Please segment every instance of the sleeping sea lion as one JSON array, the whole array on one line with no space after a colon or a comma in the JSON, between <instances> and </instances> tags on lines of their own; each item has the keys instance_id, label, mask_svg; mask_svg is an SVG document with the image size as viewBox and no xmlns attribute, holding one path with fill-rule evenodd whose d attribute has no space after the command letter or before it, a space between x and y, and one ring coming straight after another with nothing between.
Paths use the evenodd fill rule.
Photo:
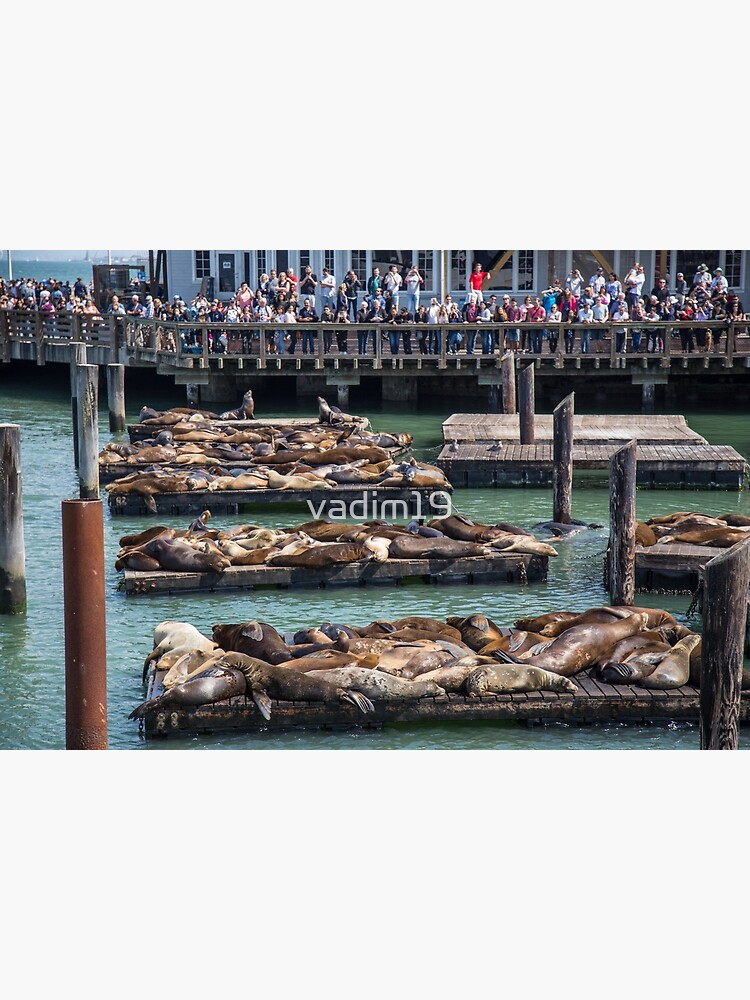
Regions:
<instances>
[{"instance_id":1,"label":"sleeping sea lion","mask_svg":"<svg viewBox=\"0 0 750 1000\"><path fill-rule=\"evenodd\" d=\"M442 558L453 559L472 556L487 556L487 550L485 546L469 542L452 539L447 537L428 538L406 534L393 538L388 555L392 559L411 559Z\"/></svg>"},{"instance_id":2,"label":"sleeping sea lion","mask_svg":"<svg viewBox=\"0 0 750 1000\"><path fill-rule=\"evenodd\" d=\"M289 648L277 631L270 624L254 621L236 624L214 624L212 631L214 643L227 651L239 652L266 662L272 664L291 659Z\"/></svg>"},{"instance_id":3,"label":"sleeping sea lion","mask_svg":"<svg viewBox=\"0 0 750 1000\"><path fill-rule=\"evenodd\" d=\"M663 539L660 544L683 543L712 547L730 547L750 537L750 529L734 528L729 526L721 527L698 529L677 533Z\"/></svg>"},{"instance_id":4,"label":"sleeping sea lion","mask_svg":"<svg viewBox=\"0 0 750 1000\"><path fill-rule=\"evenodd\" d=\"M643 687L662 690L683 686L688 683L690 675L690 666L691 654L701 645L701 636L694 634L682 639L663 657L654 671L640 682Z\"/></svg>"},{"instance_id":5,"label":"sleeping sea lion","mask_svg":"<svg viewBox=\"0 0 750 1000\"><path fill-rule=\"evenodd\" d=\"M248 691L266 721L271 719L272 699L291 701L349 702L365 713L373 711L374 707L369 698L355 690L349 690L336 683L330 682L316 676L316 672L309 674L271 665L256 658L240 653L229 653L219 662L242 672Z\"/></svg>"},{"instance_id":6,"label":"sleeping sea lion","mask_svg":"<svg viewBox=\"0 0 750 1000\"><path fill-rule=\"evenodd\" d=\"M226 669L217 666L208 668L205 672L194 678L169 689L155 698L146 700L127 717L132 720L142 718L147 712L155 711L172 706L187 707L194 707L214 702L245 693L246 682L242 672L232 669Z\"/></svg>"},{"instance_id":7,"label":"sleeping sea lion","mask_svg":"<svg viewBox=\"0 0 750 1000\"><path fill-rule=\"evenodd\" d=\"M482 664L470 673L465 682L465 688L468 696L480 696L484 694L490 694L547 690L563 693L575 693L577 689L575 684L565 677L538 667L513 664Z\"/></svg>"},{"instance_id":8,"label":"sleeping sea lion","mask_svg":"<svg viewBox=\"0 0 750 1000\"><path fill-rule=\"evenodd\" d=\"M441 696L446 692L432 680L408 680L377 670L369 670L353 666L349 666L309 675L326 680L345 689L354 688L374 701L386 701L392 699L414 699Z\"/></svg>"}]
</instances>

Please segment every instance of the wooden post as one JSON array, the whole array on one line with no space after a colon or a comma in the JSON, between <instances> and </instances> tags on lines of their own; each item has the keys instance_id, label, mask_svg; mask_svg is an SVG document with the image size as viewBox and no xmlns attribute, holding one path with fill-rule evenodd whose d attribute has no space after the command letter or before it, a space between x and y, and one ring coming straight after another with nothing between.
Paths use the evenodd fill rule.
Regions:
<instances>
[{"instance_id":1,"label":"wooden post","mask_svg":"<svg viewBox=\"0 0 750 1000\"><path fill-rule=\"evenodd\" d=\"M259 369L266 369L267 347L266 334L267 324L261 323L259 326Z\"/></svg>"},{"instance_id":2,"label":"wooden post","mask_svg":"<svg viewBox=\"0 0 750 1000\"><path fill-rule=\"evenodd\" d=\"M571 393L560 402L553 412L553 470L552 474L553 490L553 509L552 520L564 524L570 523L572 498L573 446L574 393Z\"/></svg>"},{"instance_id":3,"label":"wooden post","mask_svg":"<svg viewBox=\"0 0 750 1000\"><path fill-rule=\"evenodd\" d=\"M438 366L440 370L445 370L447 367L447 345L450 328L449 327L439 326L440 346L440 360Z\"/></svg>"},{"instance_id":4,"label":"wooden post","mask_svg":"<svg viewBox=\"0 0 750 1000\"><path fill-rule=\"evenodd\" d=\"M516 389L515 356L513 352L507 352L502 358L501 364L502 368L502 381L503 413L508 414L514 414L517 412L516 401Z\"/></svg>"},{"instance_id":5,"label":"wooden post","mask_svg":"<svg viewBox=\"0 0 750 1000\"><path fill-rule=\"evenodd\" d=\"M704 568L702 613L703 621L701 653L700 698L700 749L705 750L737 750L739 740L739 712L747 606L747 592L750 581L750 539L729 548L708 562Z\"/></svg>"},{"instance_id":6,"label":"wooden post","mask_svg":"<svg viewBox=\"0 0 750 1000\"><path fill-rule=\"evenodd\" d=\"M734 361L734 349L735 327L734 321L730 320L727 324L726 335L727 339L725 353L724 366L728 368L732 368Z\"/></svg>"},{"instance_id":7,"label":"wooden post","mask_svg":"<svg viewBox=\"0 0 750 1000\"><path fill-rule=\"evenodd\" d=\"M79 438L78 415L78 367L87 363L87 347L85 343L76 342L69 345L70 380L71 390L71 405L74 453L74 465L77 470L79 466Z\"/></svg>"},{"instance_id":8,"label":"wooden post","mask_svg":"<svg viewBox=\"0 0 750 1000\"><path fill-rule=\"evenodd\" d=\"M188 406L198 408L200 404L200 388L198 384L194 383L186 383L186 394Z\"/></svg>"},{"instance_id":9,"label":"wooden post","mask_svg":"<svg viewBox=\"0 0 750 1000\"><path fill-rule=\"evenodd\" d=\"M636 471L637 451L636 442L632 440L613 454L609 461L610 521L610 533L608 555L608 579L611 605L634 605L635 581Z\"/></svg>"},{"instance_id":10,"label":"wooden post","mask_svg":"<svg viewBox=\"0 0 750 1000\"><path fill-rule=\"evenodd\" d=\"M62 507L63 580L65 647L66 750L107 749L106 629L103 517L101 500L63 500Z\"/></svg>"},{"instance_id":11,"label":"wooden post","mask_svg":"<svg viewBox=\"0 0 750 1000\"><path fill-rule=\"evenodd\" d=\"M493 384L488 387L488 413L500 413L500 386L497 384Z\"/></svg>"},{"instance_id":12,"label":"wooden post","mask_svg":"<svg viewBox=\"0 0 750 1000\"><path fill-rule=\"evenodd\" d=\"M376 324L374 333L375 341L375 361L373 367L378 370L382 369L382 334L379 326Z\"/></svg>"},{"instance_id":13,"label":"wooden post","mask_svg":"<svg viewBox=\"0 0 750 1000\"><path fill-rule=\"evenodd\" d=\"M38 311L34 314L35 326L36 358L36 364L40 366L45 364L44 328L44 323L42 314Z\"/></svg>"},{"instance_id":14,"label":"wooden post","mask_svg":"<svg viewBox=\"0 0 750 1000\"><path fill-rule=\"evenodd\" d=\"M349 388L348 384L342 384L337 385L337 403L340 408L348 409L349 404Z\"/></svg>"},{"instance_id":15,"label":"wooden post","mask_svg":"<svg viewBox=\"0 0 750 1000\"><path fill-rule=\"evenodd\" d=\"M520 371L518 382L519 392L519 410L520 444L535 444L534 419L535 399L534 380L534 374L535 366L533 362Z\"/></svg>"},{"instance_id":16,"label":"wooden post","mask_svg":"<svg viewBox=\"0 0 750 1000\"><path fill-rule=\"evenodd\" d=\"M0 336L3 345L2 358L3 363L10 363L11 359L10 322L10 311L6 309L0 309Z\"/></svg>"},{"instance_id":17,"label":"wooden post","mask_svg":"<svg viewBox=\"0 0 750 1000\"><path fill-rule=\"evenodd\" d=\"M0 614L11 614L24 613L26 608L25 552L23 528L22 483L19 424L0 424Z\"/></svg>"},{"instance_id":18,"label":"wooden post","mask_svg":"<svg viewBox=\"0 0 750 1000\"><path fill-rule=\"evenodd\" d=\"M107 369L107 393L109 413L109 427L111 432L120 432L125 430L126 423L125 404L125 367L121 364L108 364Z\"/></svg>"},{"instance_id":19,"label":"wooden post","mask_svg":"<svg viewBox=\"0 0 750 1000\"><path fill-rule=\"evenodd\" d=\"M642 414L654 414L655 398L655 389L656 387L654 382L644 382L642 385Z\"/></svg>"},{"instance_id":20,"label":"wooden post","mask_svg":"<svg viewBox=\"0 0 750 1000\"><path fill-rule=\"evenodd\" d=\"M98 454L99 450L98 419L98 365L82 365L78 367L77 406L79 441L79 490L81 499L99 499L99 475Z\"/></svg>"},{"instance_id":21,"label":"wooden post","mask_svg":"<svg viewBox=\"0 0 750 1000\"><path fill-rule=\"evenodd\" d=\"M671 353L672 337L674 329L673 324L669 324L664 327L664 338L662 358L661 364L662 368L670 369L671 361Z\"/></svg>"}]
</instances>

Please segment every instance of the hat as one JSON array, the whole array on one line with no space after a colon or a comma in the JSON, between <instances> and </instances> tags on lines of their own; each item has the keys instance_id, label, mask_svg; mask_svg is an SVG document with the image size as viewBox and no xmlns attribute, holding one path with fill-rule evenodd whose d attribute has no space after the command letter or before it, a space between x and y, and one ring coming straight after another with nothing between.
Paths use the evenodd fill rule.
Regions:
<instances>
[{"instance_id":1,"label":"hat","mask_svg":"<svg viewBox=\"0 0 750 1000\"><path fill-rule=\"evenodd\" d=\"M714 274L722 274L723 272L721 268L716 268L714 272Z\"/></svg>"},{"instance_id":2,"label":"hat","mask_svg":"<svg viewBox=\"0 0 750 1000\"><path fill-rule=\"evenodd\" d=\"M698 271L704 272L708 270L708 268L706 264L705 263L701 263L698 268Z\"/></svg>"},{"instance_id":3,"label":"hat","mask_svg":"<svg viewBox=\"0 0 750 1000\"><path fill-rule=\"evenodd\" d=\"M602 271L603 273L604 268L601 266L600 265L597 269L597 271Z\"/></svg>"}]
</instances>

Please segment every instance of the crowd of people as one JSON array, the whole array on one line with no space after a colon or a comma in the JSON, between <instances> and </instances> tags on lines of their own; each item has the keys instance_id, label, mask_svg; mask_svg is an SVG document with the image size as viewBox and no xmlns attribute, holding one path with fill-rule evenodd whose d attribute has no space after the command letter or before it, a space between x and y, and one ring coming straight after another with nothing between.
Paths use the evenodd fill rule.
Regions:
<instances>
[{"instance_id":1,"label":"crowd of people","mask_svg":"<svg viewBox=\"0 0 750 1000\"><path fill-rule=\"evenodd\" d=\"M390 354L441 354L443 329L448 326L446 353L474 355L478 344L482 355L508 351L533 354L557 353L561 335L565 354L581 353L598 353L604 348L604 324L615 323L615 350L624 353L630 336L630 352L660 352L664 346L665 322L688 320L696 325L679 329L680 348L687 352L721 350L722 327L703 327L698 324L722 320L725 331L746 318L739 296L729 286L720 266L712 272L702 263L689 280L680 272L673 283L660 277L648 293L644 266L637 261L622 278L600 266L586 281L579 269L572 269L563 281L557 278L539 295L486 294L485 286L489 276L477 262L469 278L466 296L456 303L448 293L442 301L435 297L420 302L425 279L415 263L402 271L393 263L384 275L377 266L364 283L351 268L340 283L326 266L319 278L308 265L298 277L292 269L262 275L255 290L244 281L227 303L200 293L188 303L176 294L171 301L133 291L112 297L106 313L155 321L155 325L128 324L128 343L173 352L176 348L173 329L157 325L170 321L185 324L179 335L183 352L201 352L205 330L211 353L250 353L261 325L269 324L264 333L267 354L313 354L316 350L316 331L304 327L313 323L382 325ZM69 282L19 280L8 283L0 280L0 307L27 310L99 313L88 288L79 278L72 287ZM322 332L324 353L330 353L335 339L338 354L348 354L350 337L346 328ZM376 353L377 331L363 327L357 330L357 354ZM248 324L248 332L222 329L220 324ZM535 324L522 329L513 324Z\"/></svg>"}]
</instances>

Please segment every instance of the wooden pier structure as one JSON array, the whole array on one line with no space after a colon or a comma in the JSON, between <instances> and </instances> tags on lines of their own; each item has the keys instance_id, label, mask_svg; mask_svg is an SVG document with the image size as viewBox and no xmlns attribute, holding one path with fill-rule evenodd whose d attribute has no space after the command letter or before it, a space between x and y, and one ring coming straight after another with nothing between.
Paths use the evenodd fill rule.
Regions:
<instances>
[{"instance_id":1,"label":"wooden pier structure","mask_svg":"<svg viewBox=\"0 0 750 1000\"><path fill-rule=\"evenodd\" d=\"M247 733L284 729L378 728L391 723L497 722L506 721L541 723L552 721L574 723L631 722L699 721L699 689L689 685L666 691L646 689L636 685L610 685L595 679L590 670L571 678L578 688L573 695L548 691L490 695L474 698L459 694L413 699L392 699L374 702L375 711L365 715L352 705L340 703L273 701L270 721L265 721L253 700L243 695L195 708L167 708L147 713L142 721L144 734L149 738L211 733ZM156 697L164 691L162 681L167 672L155 670L149 676L147 698ZM740 722L750 722L750 690L741 694Z\"/></svg>"},{"instance_id":2,"label":"wooden pier structure","mask_svg":"<svg viewBox=\"0 0 750 1000\"><path fill-rule=\"evenodd\" d=\"M682 415L650 416L607 416L573 415L573 472L607 469L611 456L630 439L637 442L637 484L650 487L742 489L749 470L745 458L731 446L710 444L689 427ZM519 444L520 431L518 415L476 414L454 414L443 423L444 444L437 461L454 487L548 485L552 483L553 465L553 415L535 415L535 444Z\"/></svg>"},{"instance_id":3,"label":"wooden pier structure","mask_svg":"<svg viewBox=\"0 0 750 1000\"><path fill-rule=\"evenodd\" d=\"M214 515L238 514L244 510L270 506L295 505L312 502L315 510L322 504L321 513L337 513L343 505L362 504L363 510L351 515L365 518L397 518L406 516L429 517L445 516L452 487L436 483L434 487L372 487L356 484L331 489L293 490L260 488L251 490L218 491L200 490L172 493L153 493L156 511L149 509L143 496L137 493L108 494L109 510L114 515L140 516L149 514L176 515L196 513L208 510Z\"/></svg>"},{"instance_id":4,"label":"wooden pier structure","mask_svg":"<svg viewBox=\"0 0 750 1000\"><path fill-rule=\"evenodd\" d=\"M127 595L138 594L204 592L269 588L387 585L396 586L411 582L431 584L477 584L504 583L520 585L547 581L549 558L545 556L498 551L490 557L476 556L462 558L390 559L383 563L373 561L347 564L325 568L291 567L264 565L228 568L221 573L208 573L124 570L124 589Z\"/></svg>"}]
</instances>

